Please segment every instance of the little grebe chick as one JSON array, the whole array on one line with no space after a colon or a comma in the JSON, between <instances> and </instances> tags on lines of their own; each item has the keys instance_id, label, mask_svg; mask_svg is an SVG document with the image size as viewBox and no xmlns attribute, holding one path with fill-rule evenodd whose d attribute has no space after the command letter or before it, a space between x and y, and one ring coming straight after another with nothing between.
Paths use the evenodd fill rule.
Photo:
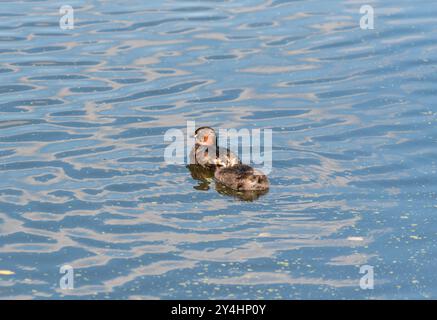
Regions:
<instances>
[{"instance_id":1,"label":"little grebe chick","mask_svg":"<svg viewBox=\"0 0 437 320\"><path fill-rule=\"evenodd\" d=\"M239 164L241 164L241 162L237 156L228 149L220 148L217 144L217 136L213 128L207 127L199 127L195 132L195 145L192 150L190 154L190 158L191 164L197 164L203 167L214 169L216 167L227 167Z\"/></svg>"},{"instance_id":2,"label":"little grebe chick","mask_svg":"<svg viewBox=\"0 0 437 320\"><path fill-rule=\"evenodd\" d=\"M214 176L217 181L230 188L234 190L246 190L265 190L269 189L269 182L267 176L260 171L256 170L249 166L244 164L238 164L233 166L227 167L217 167Z\"/></svg>"}]
</instances>

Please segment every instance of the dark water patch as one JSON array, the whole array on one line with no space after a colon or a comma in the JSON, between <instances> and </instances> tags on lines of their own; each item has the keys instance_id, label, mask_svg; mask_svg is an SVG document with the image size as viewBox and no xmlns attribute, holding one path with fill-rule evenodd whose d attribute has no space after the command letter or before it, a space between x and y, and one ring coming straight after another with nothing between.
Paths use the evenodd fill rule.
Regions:
<instances>
[{"instance_id":1,"label":"dark water patch","mask_svg":"<svg viewBox=\"0 0 437 320\"><path fill-rule=\"evenodd\" d=\"M19 108L22 107L27 107L44 106L59 105L65 103L61 100L57 99L30 99L28 100L21 100L8 102L0 104L0 111L3 112L17 112L28 111L24 108Z\"/></svg>"},{"instance_id":2,"label":"dark water patch","mask_svg":"<svg viewBox=\"0 0 437 320\"><path fill-rule=\"evenodd\" d=\"M238 58L238 56L236 55L230 54L226 54L228 55L216 55L206 56L205 59L208 60L225 60Z\"/></svg>"},{"instance_id":3,"label":"dark water patch","mask_svg":"<svg viewBox=\"0 0 437 320\"><path fill-rule=\"evenodd\" d=\"M0 202L0 208L7 209L12 214L17 217L22 214L28 212L38 212L56 214L64 214L70 211L75 210L97 210L103 208L104 204L97 202L84 201L75 199L73 200L69 200L63 203L57 203L38 201L31 201L23 205L14 204L14 205L7 203ZM20 218L21 221L25 218Z\"/></svg>"},{"instance_id":4,"label":"dark water patch","mask_svg":"<svg viewBox=\"0 0 437 320\"><path fill-rule=\"evenodd\" d=\"M20 221L26 220L25 226L29 226L36 227L35 224L52 223L48 221L39 221L29 220L20 216L24 213L29 212L41 212L62 215L70 211L81 210L97 210L102 209L107 206L110 207L116 206L129 208L135 205L135 203L131 201L118 201L110 200L102 202L97 202L85 201L77 199L71 199L63 203L57 203L37 201L30 201L24 205L20 205L0 202L0 208L4 208L10 211L12 215L19 218ZM60 222L56 222L56 228L61 228L67 221L76 220L79 216L64 217ZM85 223L87 219L96 221L97 217L86 217L82 216L81 218ZM105 230L112 229L109 225ZM72 224L76 226L81 224Z\"/></svg>"},{"instance_id":5,"label":"dark water patch","mask_svg":"<svg viewBox=\"0 0 437 320\"><path fill-rule=\"evenodd\" d=\"M55 51L59 51L67 49L67 47L63 46L44 46L46 47L41 47L33 48L22 50L22 52L34 54L35 53L42 53Z\"/></svg>"},{"instance_id":6,"label":"dark water patch","mask_svg":"<svg viewBox=\"0 0 437 320\"><path fill-rule=\"evenodd\" d=\"M81 191L88 194L92 195L96 195L102 193L103 191L103 189L82 189Z\"/></svg>"},{"instance_id":7,"label":"dark water patch","mask_svg":"<svg viewBox=\"0 0 437 320\"><path fill-rule=\"evenodd\" d=\"M12 93L17 92L27 91L30 90L35 89L35 87L27 85L2 85L4 86L0 86L0 94Z\"/></svg>"},{"instance_id":8,"label":"dark water patch","mask_svg":"<svg viewBox=\"0 0 437 320\"><path fill-rule=\"evenodd\" d=\"M0 73L7 73L12 72L15 70L8 68L0 68Z\"/></svg>"},{"instance_id":9,"label":"dark water patch","mask_svg":"<svg viewBox=\"0 0 437 320\"><path fill-rule=\"evenodd\" d=\"M165 19L138 23L135 23L127 27L116 28L104 29L98 31L102 33L107 33L127 31L134 31L147 27L151 27L158 26L165 23L180 21L182 19L176 18L169 18Z\"/></svg>"},{"instance_id":10,"label":"dark water patch","mask_svg":"<svg viewBox=\"0 0 437 320\"><path fill-rule=\"evenodd\" d=\"M94 248L98 248L118 250L124 250L129 251L133 247L149 245L157 245L162 242L150 241L132 241L125 243L116 243L104 241L89 238L74 236L69 237L74 241L81 245L90 246Z\"/></svg>"},{"instance_id":11,"label":"dark water patch","mask_svg":"<svg viewBox=\"0 0 437 320\"><path fill-rule=\"evenodd\" d=\"M205 21L208 22L224 20L228 19L228 16L194 16L192 17L185 18L182 20L186 21L203 22Z\"/></svg>"},{"instance_id":12,"label":"dark water patch","mask_svg":"<svg viewBox=\"0 0 437 320\"><path fill-rule=\"evenodd\" d=\"M48 194L59 198L64 198L66 197L72 199L76 199L76 197L75 193L71 191L61 190L58 190L51 192Z\"/></svg>"},{"instance_id":13,"label":"dark water patch","mask_svg":"<svg viewBox=\"0 0 437 320\"><path fill-rule=\"evenodd\" d=\"M271 41L266 43L267 46L285 46L289 44L305 38L306 37L300 36L288 36L290 37L285 37L279 40Z\"/></svg>"},{"instance_id":14,"label":"dark water patch","mask_svg":"<svg viewBox=\"0 0 437 320\"><path fill-rule=\"evenodd\" d=\"M79 93L91 93L100 92L109 91L113 89L112 87L102 87L92 86L89 86L85 87L75 87L68 89L72 92Z\"/></svg>"},{"instance_id":15,"label":"dark water patch","mask_svg":"<svg viewBox=\"0 0 437 320\"><path fill-rule=\"evenodd\" d=\"M42 37L55 38L55 37L68 39L68 38L72 36L73 35L69 33L55 32L38 32L34 33L35 36Z\"/></svg>"},{"instance_id":16,"label":"dark water patch","mask_svg":"<svg viewBox=\"0 0 437 320\"><path fill-rule=\"evenodd\" d=\"M64 111L51 113L50 116L56 117L60 117L77 116L81 116L86 115L86 111L78 110L71 110L69 111Z\"/></svg>"},{"instance_id":17,"label":"dark water patch","mask_svg":"<svg viewBox=\"0 0 437 320\"><path fill-rule=\"evenodd\" d=\"M160 195L143 197L138 200L145 203L154 203L164 205L168 203L179 204L189 204L197 201L201 202L206 201L212 197L206 193L200 193L193 189L193 192L188 194L184 194L168 193Z\"/></svg>"},{"instance_id":18,"label":"dark water patch","mask_svg":"<svg viewBox=\"0 0 437 320\"><path fill-rule=\"evenodd\" d=\"M59 159L71 157L80 156L88 154L93 154L110 151L114 150L116 148L113 146L108 146L106 147L100 147L92 148L78 149L70 151L66 151L54 154L55 158Z\"/></svg>"},{"instance_id":19,"label":"dark water patch","mask_svg":"<svg viewBox=\"0 0 437 320\"><path fill-rule=\"evenodd\" d=\"M70 134L66 132L44 131L46 132L32 132L21 134L0 137L0 142L28 142L32 141L36 142L40 142L59 141L77 139L82 139L91 137L93 135L87 134Z\"/></svg>"},{"instance_id":20,"label":"dark water patch","mask_svg":"<svg viewBox=\"0 0 437 320\"><path fill-rule=\"evenodd\" d=\"M33 21L29 22L26 22L21 25L21 27L59 27L59 23L58 22L50 21Z\"/></svg>"},{"instance_id":21,"label":"dark water patch","mask_svg":"<svg viewBox=\"0 0 437 320\"><path fill-rule=\"evenodd\" d=\"M395 50L393 50L397 53L400 53L408 49L423 48L425 48L431 46L435 43L435 39L430 37L421 40L409 41L405 41L397 45Z\"/></svg>"},{"instance_id":22,"label":"dark water patch","mask_svg":"<svg viewBox=\"0 0 437 320\"><path fill-rule=\"evenodd\" d=\"M84 217L72 216L66 217L62 220L60 224L54 224L50 222L40 223L40 228L45 229L48 227L47 224L52 224L54 231L58 229L60 225L74 226L81 225L84 223L89 226L89 229L110 234L121 234L132 233L130 234L147 232L154 233L167 232L182 233L186 232L186 229L181 229L163 225L159 224L149 223L140 223L133 225L113 225L105 224L103 221L107 219L114 218L106 215L104 216L99 215L94 217ZM34 220L31 225L35 225ZM120 216L115 218L120 219Z\"/></svg>"},{"instance_id":23,"label":"dark water patch","mask_svg":"<svg viewBox=\"0 0 437 320\"><path fill-rule=\"evenodd\" d=\"M382 97L378 97L378 98L373 99L362 102L357 103L352 105L352 108L363 109L376 108L389 106L390 105L401 104L405 103L405 100L401 98Z\"/></svg>"},{"instance_id":24,"label":"dark water patch","mask_svg":"<svg viewBox=\"0 0 437 320\"><path fill-rule=\"evenodd\" d=\"M344 90L340 90L318 93L317 96L322 99L327 99L344 97L348 97L362 94L367 93L367 89L346 89Z\"/></svg>"},{"instance_id":25,"label":"dark water patch","mask_svg":"<svg viewBox=\"0 0 437 320\"><path fill-rule=\"evenodd\" d=\"M54 61L49 60L45 61L34 61L18 62L11 64L16 66L43 67L58 67L77 66L92 66L100 64L98 63L100 62L92 61Z\"/></svg>"},{"instance_id":26,"label":"dark water patch","mask_svg":"<svg viewBox=\"0 0 437 320\"><path fill-rule=\"evenodd\" d=\"M275 160L273 161L275 169L276 168L288 168L304 166L311 165L317 166L321 166L322 165L320 160L315 158L293 158L295 159L283 160Z\"/></svg>"},{"instance_id":27,"label":"dark water patch","mask_svg":"<svg viewBox=\"0 0 437 320\"><path fill-rule=\"evenodd\" d=\"M385 53L381 50L373 50L371 51L367 51L348 54L343 54L341 57L337 55L335 55L331 57L324 57L320 59L320 61L327 62L338 62L343 60L346 59L351 61L356 60L371 59L375 59L379 56L381 56Z\"/></svg>"},{"instance_id":28,"label":"dark water patch","mask_svg":"<svg viewBox=\"0 0 437 320\"><path fill-rule=\"evenodd\" d=\"M75 121L64 121L60 122L51 122L49 123L58 126L74 128L95 128L105 126L105 124L97 123L93 122Z\"/></svg>"},{"instance_id":29,"label":"dark water patch","mask_svg":"<svg viewBox=\"0 0 437 320\"><path fill-rule=\"evenodd\" d=\"M59 126L69 127L76 128L93 128L97 127L120 126L136 123L141 124L139 123L149 122L157 118L145 116L139 116L131 117L116 117L112 122L100 123L91 122L75 121L52 122L50 123Z\"/></svg>"},{"instance_id":30,"label":"dark water patch","mask_svg":"<svg viewBox=\"0 0 437 320\"><path fill-rule=\"evenodd\" d=\"M254 22L256 23L251 23L247 24L247 27L250 28L256 28L269 27L274 25L274 23L272 22Z\"/></svg>"},{"instance_id":31,"label":"dark water patch","mask_svg":"<svg viewBox=\"0 0 437 320\"><path fill-rule=\"evenodd\" d=\"M143 116L131 116L127 117L118 117L110 124L116 127L134 123L140 123L149 122L157 119L155 117Z\"/></svg>"},{"instance_id":32,"label":"dark water patch","mask_svg":"<svg viewBox=\"0 0 437 320\"><path fill-rule=\"evenodd\" d=\"M66 175L74 179L80 180L87 179L104 179L118 177L122 176L137 175L147 175L151 173L144 170L123 170L123 171L112 169L104 169L88 167L77 169L72 165L66 162L61 161L57 160L58 161L26 161L16 162L12 163L0 164L0 171L23 170L35 169L40 168L59 168L63 170Z\"/></svg>"},{"instance_id":33,"label":"dark water patch","mask_svg":"<svg viewBox=\"0 0 437 320\"><path fill-rule=\"evenodd\" d=\"M304 0L277 0L273 1L270 5L272 7L278 7L283 5L287 5L291 3L301 2Z\"/></svg>"},{"instance_id":34,"label":"dark water patch","mask_svg":"<svg viewBox=\"0 0 437 320\"><path fill-rule=\"evenodd\" d=\"M0 13L0 17L16 17L25 16L25 14L19 13L9 13L3 12L5 13Z\"/></svg>"},{"instance_id":35,"label":"dark water patch","mask_svg":"<svg viewBox=\"0 0 437 320\"><path fill-rule=\"evenodd\" d=\"M248 35L229 35L228 38L230 40L240 41L241 40L249 40L258 38L256 36Z\"/></svg>"},{"instance_id":36,"label":"dark water patch","mask_svg":"<svg viewBox=\"0 0 437 320\"><path fill-rule=\"evenodd\" d=\"M295 109L297 110L284 110L262 111L256 111L252 112L252 115L249 115L241 117L242 119L251 120L260 120L277 118L286 117L293 117L300 116L309 112L309 110L299 110Z\"/></svg>"},{"instance_id":37,"label":"dark water patch","mask_svg":"<svg viewBox=\"0 0 437 320\"><path fill-rule=\"evenodd\" d=\"M22 41L27 39L25 37L9 36L0 36L0 42L9 42Z\"/></svg>"},{"instance_id":38,"label":"dark water patch","mask_svg":"<svg viewBox=\"0 0 437 320\"><path fill-rule=\"evenodd\" d=\"M4 245L20 243L20 244L29 243L54 243L58 242L56 240L51 238L33 234L22 232L15 232L15 233L4 235L0 235L0 244L4 246Z\"/></svg>"},{"instance_id":39,"label":"dark water patch","mask_svg":"<svg viewBox=\"0 0 437 320\"><path fill-rule=\"evenodd\" d=\"M0 49L0 54L8 54L15 53L18 51L11 49Z\"/></svg>"},{"instance_id":40,"label":"dark water patch","mask_svg":"<svg viewBox=\"0 0 437 320\"><path fill-rule=\"evenodd\" d=\"M149 189L157 185L154 183L123 183L121 184L114 184L106 186L105 187L104 189L108 191L126 193L140 191Z\"/></svg>"},{"instance_id":41,"label":"dark water patch","mask_svg":"<svg viewBox=\"0 0 437 320\"><path fill-rule=\"evenodd\" d=\"M15 189L1 189L0 191L0 195L17 196L21 196L23 193L23 191Z\"/></svg>"},{"instance_id":42,"label":"dark water patch","mask_svg":"<svg viewBox=\"0 0 437 320\"><path fill-rule=\"evenodd\" d=\"M208 81L191 81L193 82L188 82L175 85L166 88L160 89L154 89L141 92L126 96L121 98L117 98L100 101L99 103L113 103L130 101L142 99L142 98L158 96L180 93L204 84Z\"/></svg>"},{"instance_id":43,"label":"dark water patch","mask_svg":"<svg viewBox=\"0 0 437 320\"><path fill-rule=\"evenodd\" d=\"M127 157L118 159L117 162L130 163L134 162L149 163L161 163L164 161L164 157L162 156L158 157Z\"/></svg>"},{"instance_id":44,"label":"dark water patch","mask_svg":"<svg viewBox=\"0 0 437 320\"><path fill-rule=\"evenodd\" d=\"M149 106L143 107L140 109L153 111L158 110L165 110L177 107L174 105L157 105L153 106Z\"/></svg>"},{"instance_id":45,"label":"dark water patch","mask_svg":"<svg viewBox=\"0 0 437 320\"><path fill-rule=\"evenodd\" d=\"M417 153L412 156L409 162L410 164L413 163L419 164L424 166L429 165L429 164L434 162L435 159L437 159L437 154L436 152L428 151L422 151L424 152ZM437 138L434 142L437 146ZM422 149L426 150L426 147ZM435 149L431 147L430 149Z\"/></svg>"},{"instance_id":46,"label":"dark water patch","mask_svg":"<svg viewBox=\"0 0 437 320\"><path fill-rule=\"evenodd\" d=\"M52 270L53 266L61 266L69 262L68 258L74 260L93 256L96 255L82 248L67 246L57 251L44 252L40 252L36 255L35 252L17 252L1 255L2 261L12 269L18 265L25 265L27 261L31 261L36 265L40 266L40 268L47 268L47 270ZM45 283L50 283L52 275L48 274L41 274L38 272L29 272L29 277L32 278L39 274L39 279ZM26 292L36 285L32 284L32 287L24 287L25 291ZM16 295L15 290L9 293L13 296ZM48 231L53 231L53 229L49 227ZM22 273L27 274L22 269Z\"/></svg>"},{"instance_id":47,"label":"dark water patch","mask_svg":"<svg viewBox=\"0 0 437 320\"><path fill-rule=\"evenodd\" d=\"M352 170L347 170L341 173L336 173L337 175L342 176L366 176L378 174L385 174L389 173L394 172L397 174L401 171L408 169L408 166L405 164L393 163L387 165L373 166L360 169Z\"/></svg>"},{"instance_id":48,"label":"dark water patch","mask_svg":"<svg viewBox=\"0 0 437 320\"><path fill-rule=\"evenodd\" d=\"M121 71L119 72L133 71L137 71L137 69L132 67L110 67L106 68L103 68L102 71L108 72Z\"/></svg>"},{"instance_id":49,"label":"dark water patch","mask_svg":"<svg viewBox=\"0 0 437 320\"><path fill-rule=\"evenodd\" d=\"M242 89L231 89L227 90L223 90L220 95L212 97L206 98L200 98L187 101L190 103L202 103L219 102L230 101L238 99L243 91Z\"/></svg>"},{"instance_id":50,"label":"dark water patch","mask_svg":"<svg viewBox=\"0 0 437 320\"><path fill-rule=\"evenodd\" d=\"M137 208L138 204L136 201L122 200L109 200L105 201L105 207L111 207L128 208L133 209Z\"/></svg>"},{"instance_id":51,"label":"dark water patch","mask_svg":"<svg viewBox=\"0 0 437 320\"><path fill-rule=\"evenodd\" d=\"M110 20L89 20L85 21L79 21L74 25L81 27L96 25L100 24L104 24L112 21Z\"/></svg>"},{"instance_id":52,"label":"dark water patch","mask_svg":"<svg viewBox=\"0 0 437 320\"><path fill-rule=\"evenodd\" d=\"M113 11L107 12L103 12L104 15L120 15L133 14L138 13L137 11L133 10L121 10L117 11Z\"/></svg>"},{"instance_id":53,"label":"dark water patch","mask_svg":"<svg viewBox=\"0 0 437 320\"><path fill-rule=\"evenodd\" d=\"M419 107L418 108L411 110L406 111L399 113L399 117L420 117L422 118L427 115L431 115L434 113L429 109L427 109Z\"/></svg>"},{"instance_id":54,"label":"dark water patch","mask_svg":"<svg viewBox=\"0 0 437 320\"><path fill-rule=\"evenodd\" d=\"M325 44L320 45L310 48L311 51L317 50L321 50L336 49L343 47L353 47L359 44L361 42L355 39L354 40L350 40L336 41Z\"/></svg>"},{"instance_id":55,"label":"dark water patch","mask_svg":"<svg viewBox=\"0 0 437 320\"><path fill-rule=\"evenodd\" d=\"M159 69L155 70L156 73L163 74L174 74L175 72L175 70L165 69Z\"/></svg>"},{"instance_id":56,"label":"dark water patch","mask_svg":"<svg viewBox=\"0 0 437 320\"><path fill-rule=\"evenodd\" d=\"M123 139L140 137L153 136L163 136L167 130L173 129L178 127L151 127L147 128L132 128L125 130L118 134L109 136L106 138L115 139Z\"/></svg>"},{"instance_id":57,"label":"dark water patch","mask_svg":"<svg viewBox=\"0 0 437 320\"><path fill-rule=\"evenodd\" d=\"M116 79L111 79L111 81L121 84L131 84L143 82L147 81L147 79L141 78L118 78Z\"/></svg>"},{"instance_id":58,"label":"dark water patch","mask_svg":"<svg viewBox=\"0 0 437 320\"><path fill-rule=\"evenodd\" d=\"M422 89L414 90L411 94L413 95L422 97L427 96L437 96L437 89L433 89L429 88L431 89Z\"/></svg>"},{"instance_id":59,"label":"dark water patch","mask_svg":"<svg viewBox=\"0 0 437 320\"><path fill-rule=\"evenodd\" d=\"M195 30L195 28L191 28L191 27L189 28L184 28L170 31L164 32L167 34L177 34L186 32L190 31Z\"/></svg>"},{"instance_id":60,"label":"dark water patch","mask_svg":"<svg viewBox=\"0 0 437 320\"><path fill-rule=\"evenodd\" d=\"M274 185L279 186L285 186L296 185L296 186L300 185L304 185L311 184L317 182L315 179L309 179L307 180L295 178L289 178L283 177L285 178L275 178L274 183Z\"/></svg>"},{"instance_id":61,"label":"dark water patch","mask_svg":"<svg viewBox=\"0 0 437 320\"><path fill-rule=\"evenodd\" d=\"M29 80L79 80L88 79L88 77L87 76L71 74L62 74L58 75L51 75L39 76L29 77Z\"/></svg>"},{"instance_id":62,"label":"dark water patch","mask_svg":"<svg viewBox=\"0 0 437 320\"><path fill-rule=\"evenodd\" d=\"M14 150L8 149L10 150L0 150L0 157L5 157L15 154L16 151Z\"/></svg>"},{"instance_id":63,"label":"dark water patch","mask_svg":"<svg viewBox=\"0 0 437 320\"><path fill-rule=\"evenodd\" d=\"M56 175L52 174L44 174L46 175L36 176L32 178L35 180L35 181L44 183L54 179L56 178Z\"/></svg>"},{"instance_id":64,"label":"dark water patch","mask_svg":"<svg viewBox=\"0 0 437 320\"><path fill-rule=\"evenodd\" d=\"M318 84L327 83L331 83L339 81L342 81L350 78L349 74L348 76L339 76L335 77L319 78L311 79L299 80L291 81L284 84L287 86L292 86L307 85Z\"/></svg>"},{"instance_id":65,"label":"dark water patch","mask_svg":"<svg viewBox=\"0 0 437 320\"><path fill-rule=\"evenodd\" d=\"M392 21L395 20L404 20L402 21L411 20L421 19L427 18L431 18L430 23L432 23L435 16L436 11L434 7L433 8L427 7L425 7L421 8L426 10L417 10L413 16L407 11L392 12L387 18ZM415 24L411 23L411 27Z\"/></svg>"},{"instance_id":66,"label":"dark water patch","mask_svg":"<svg viewBox=\"0 0 437 320\"><path fill-rule=\"evenodd\" d=\"M44 123L46 122L45 120L35 119L31 119L27 120L16 120L0 121L0 130L3 129L15 127L27 126L32 125Z\"/></svg>"},{"instance_id":67,"label":"dark water patch","mask_svg":"<svg viewBox=\"0 0 437 320\"><path fill-rule=\"evenodd\" d=\"M201 22L206 21L208 22L213 21L217 21L227 19L227 16L204 16L202 17L195 17L173 18L168 18L160 20L152 21L145 22L135 23L127 27L116 28L106 29L101 30L98 32L106 32L104 33L110 32L135 31L142 30L140 29L151 27L155 27L164 24L169 23L173 23L183 21L188 22L192 21L193 22Z\"/></svg>"},{"instance_id":68,"label":"dark water patch","mask_svg":"<svg viewBox=\"0 0 437 320\"><path fill-rule=\"evenodd\" d=\"M214 10L213 8L209 7L194 6L190 6L188 7L182 7L171 9L171 11L178 12L202 12L207 11Z\"/></svg>"},{"instance_id":69,"label":"dark water patch","mask_svg":"<svg viewBox=\"0 0 437 320\"><path fill-rule=\"evenodd\" d=\"M319 128L330 126L338 124L338 125L345 122L345 120L341 119L326 119L328 120L323 120L316 123L312 122L304 124L292 126L287 126L275 128L274 127L274 131L281 132L281 133L301 131Z\"/></svg>"},{"instance_id":70,"label":"dark water patch","mask_svg":"<svg viewBox=\"0 0 437 320\"><path fill-rule=\"evenodd\" d=\"M412 83L437 83L437 75L433 74L427 74L425 75L418 75L416 78L412 77L408 79L405 80Z\"/></svg>"}]
</instances>

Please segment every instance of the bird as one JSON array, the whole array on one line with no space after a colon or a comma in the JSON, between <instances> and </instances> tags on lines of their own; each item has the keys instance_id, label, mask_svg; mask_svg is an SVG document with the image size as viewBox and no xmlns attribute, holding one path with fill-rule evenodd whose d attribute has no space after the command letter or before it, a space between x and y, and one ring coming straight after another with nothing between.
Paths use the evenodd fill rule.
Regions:
<instances>
[{"instance_id":1,"label":"bird","mask_svg":"<svg viewBox=\"0 0 437 320\"><path fill-rule=\"evenodd\" d=\"M219 182L234 190L240 191L241 190L249 190L256 191L265 190L269 189L269 182L267 176L260 171L253 168L248 165L242 164L238 164L233 166L227 167L217 167L214 174L215 179Z\"/></svg>"},{"instance_id":2,"label":"bird","mask_svg":"<svg viewBox=\"0 0 437 320\"><path fill-rule=\"evenodd\" d=\"M214 169L218 166L222 166L226 167L235 165L241 163L240 159L232 152L226 148L220 148L217 144L217 136L215 130L209 127L199 127L195 132L194 136L195 140L195 144L190 154L190 160L191 164L197 164L203 167Z\"/></svg>"},{"instance_id":3,"label":"bird","mask_svg":"<svg viewBox=\"0 0 437 320\"><path fill-rule=\"evenodd\" d=\"M217 144L217 136L214 129L210 127L200 127L194 132L195 144L190 154L190 160L192 164L199 165L204 168L214 171L214 179L219 183L233 190L240 191L260 191L269 189L269 182L267 176L260 171L252 168L248 165L242 163L240 159L232 152L228 149L220 148Z\"/></svg>"}]
</instances>

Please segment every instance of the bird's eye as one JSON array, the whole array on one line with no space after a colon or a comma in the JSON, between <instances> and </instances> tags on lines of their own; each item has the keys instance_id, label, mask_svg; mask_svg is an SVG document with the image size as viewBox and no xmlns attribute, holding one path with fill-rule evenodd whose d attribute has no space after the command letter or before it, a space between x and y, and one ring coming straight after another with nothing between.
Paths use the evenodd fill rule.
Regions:
<instances>
[{"instance_id":1,"label":"bird's eye","mask_svg":"<svg viewBox=\"0 0 437 320\"><path fill-rule=\"evenodd\" d=\"M207 142L208 140L208 135L205 135L203 138L204 142Z\"/></svg>"}]
</instances>

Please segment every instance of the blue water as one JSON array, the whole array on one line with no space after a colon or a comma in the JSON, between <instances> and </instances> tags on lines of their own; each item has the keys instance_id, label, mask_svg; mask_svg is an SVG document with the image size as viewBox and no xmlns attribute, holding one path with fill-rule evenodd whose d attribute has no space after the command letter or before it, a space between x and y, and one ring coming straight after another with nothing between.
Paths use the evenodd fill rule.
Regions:
<instances>
[{"instance_id":1,"label":"blue water","mask_svg":"<svg viewBox=\"0 0 437 320\"><path fill-rule=\"evenodd\" d=\"M221 0L175 1L55 1L1 1L0 18L0 299L150 298L297 299L437 298L437 166L437 4L433 1L370 1L375 11L375 29L363 30L359 27L361 1ZM170 128L185 128L187 121L224 128L273 129L273 166L270 192L251 202L215 191L214 183L200 189L185 166L165 163L163 134ZM76 9L74 30L61 30L59 8L66 3ZM74 290L60 289L60 266L74 267ZM363 264L374 268L374 288L365 290L359 286Z\"/></svg>"}]
</instances>

